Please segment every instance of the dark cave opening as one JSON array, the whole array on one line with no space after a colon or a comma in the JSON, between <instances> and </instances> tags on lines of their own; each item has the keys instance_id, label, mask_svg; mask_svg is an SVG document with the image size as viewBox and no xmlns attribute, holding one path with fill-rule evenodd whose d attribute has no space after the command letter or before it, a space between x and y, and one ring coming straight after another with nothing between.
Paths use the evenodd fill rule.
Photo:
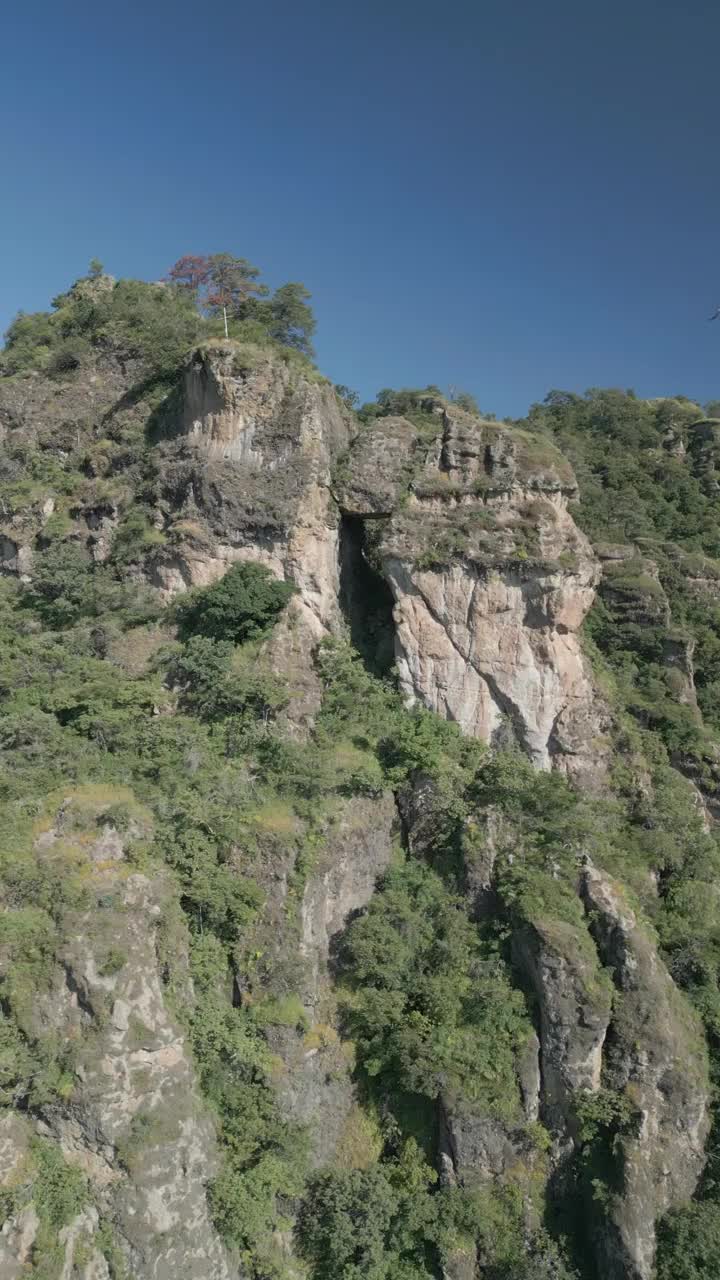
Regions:
<instances>
[{"instance_id":1,"label":"dark cave opening","mask_svg":"<svg viewBox=\"0 0 720 1280\"><path fill-rule=\"evenodd\" d=\"M382 575L373 565L369 549L366 522L362 516L342 515L340 530L340 604L349 628L351 639L369 671L378 676L388 675L394 661L395 639L392 592Z\"/></svg>"}]
</instances>

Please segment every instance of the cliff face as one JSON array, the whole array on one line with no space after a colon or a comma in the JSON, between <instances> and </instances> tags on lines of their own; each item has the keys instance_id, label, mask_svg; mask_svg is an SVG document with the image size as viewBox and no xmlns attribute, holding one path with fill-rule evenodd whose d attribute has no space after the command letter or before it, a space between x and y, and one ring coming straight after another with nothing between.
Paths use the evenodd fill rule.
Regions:
<instances>
[{"instance_id":1,"label":"cliff face","mask_svg":"<svg viewBox=\"0 0 720 1280\"><path fill-rule=\"evenodd\" d=\"M373 553L394 594L397 668L404 692L486 742L515 740L541 769L554 766L576 774L598 768L606 722L576 635L593 599L599 569L591 548L568 512L568 501L578 495L572 471L549 442L472 418L467 413L432 403L422 429L402 420L382 419L355 439L338 499L351 514L379 521L373 532Z\"/></svg>"},{"instance_id":2,"label":"cliff face","mask_svg":"<svg viewBox=\"0 0 720 1280\"><path fill-rule=\"evenodd\" d=\"M0 420L13 494L0 526L2 573L30 584L57 534L99 566L115 564L133 503L143 511L143 552L126 562L125 577L160 603L219 580L232 565L254 560L297 589L275 629L253 651L254 674L270 671L289 685L275 735L253 728L253 766L226 779L237 722L225 722L222 751L213 757L212 813L188 805L197 847L216 837L217 815L242 815L219 862L234 873L245 857L262 891L263 904L247 936L218 931L234 965L224 996L229 1010L271 1008L261 1025L270 1058L244 1065L240 1092L265 1071L285 1121L309 1129L310 1167L365 1171L376 1157L380 1122L360 1088L337 971L344 930L368 905L398 842L412 858L438 863L448 821L457 825L453 870L474 923L501 922L496 945L528 1004L528 1030L513 1049L514 1094L504 1110L461 1098L442 1079L432 1098L432 1155L445 1191L497 1189L518 1203L528 1249L583 1152L582 1105L609 1092L634 1114L614 1146L616 1184L604 1207L588 1209L593 1258L588 1273L604 1280L652 1280L656 1219L694 1194L709 1125L707 1067L699 1025L660 956L657 940L614 881L571 844L570 908L556 910L550 890L520 912L510 876L530 855L517 828L497 820L491 805L459 819L438 783L418 770L395 797L359 729L327 750L321 713L328 682L318 669L318 645L353 626L372 629L364 584L374 584L405 704L419 704L492 748L519 748L539 771L560 774L582 791L608 795L613 719L581 645L580 631L598 589L618 625L665 627L664 663L675 672L679 702L696 711L691 644L670 633L667 601L652 564L634 548L591 546L570 512L579 494L571 466L544 435L481 420L431 396L411 419L390 416L360 427L341 406L330 384L266 351L219 342L193 352L172 395L159 404L134 393L138 370L111 360L59 391L40 378L0 383ZM33 838L30 856L39 864L60 854L81 866L94 902L59 919L50 988L25 1014L22 1036L73 1042L72 1085L22 1103L3 1123L1 1177L13 1203L0 1239L0 1268L12 1280L38 1255L48 1214L37 1188L44 1141L83 1176L84 1195L57 1231L58 1276L95 1280L116 1275L113 1249L136 1280L245 1276L247 1250L221 1242L206 1191L220 1169L220 1121L203 1096L186 1028L197 998L189 972L188 929L204 929L194 907L195 847L168 856L181 881L129 854L126 844L150 838L134 808L129 830L113 824L116 805L78 789L78 776ZM313 735L322 769L341 777L326 813L316 813L312 778L293 814L269 803L252 770L260 759L279 776L302 770L302 751ZM49 705L61 724L121 752L113 717L97 710L101 677L93 666L87 694ZM20 484L23 457L74 449L82 459L75 490L56 492L50 467L30 490ZM451 1280L483 1275L492 1258L482 1234L447 1252L441 1264ZM290 1238L300 1192L282 1190L283 1227L262 1227L290 1276L298 1275ZM164 726L177 712L167 688L156 685L137 711ZM233 1203L236 1220L255 1213L251 1178ZM111 663L129 665L127 647L92 635ZM164 931L185 912L174 938L174 979L168 982ZM551 888L566 875L550 852L541 870ZM189 778L201 770L200 751L187 747L181 765ZM70 819L80 801L93 818L87 830ZM161 732L156 773L142 774L148 793L163 770ZM172 785L157 808L163 820L176 803ZM150 639L142 674L168 632ZM376 1109L391 1132L390 1105Z\"/></svg>"},{"instance_id":3,"label":"cliff face","mask_svg":"<svg viewBox=\"0 0 720 1280\"><path fill-rule=\"evenodd\" d=\"M162 935L173 900L168 882L134 871L126 856L127 839L137 838L146 816L129 793L110 794L90 785L65 794L58 809L43 818L34 846L38 862L62 861L92 885L95 910L73 912L64 921L48 993L38 993L26 1014L23 1031L30 1037L72 1047L74 1086L70 1097L48 1097L14 1130L7 1121L5 1186L22 1195L22 1208L8 1219L1 1236L3 1276L24 1276L29 1259L39 1265L43 1252L43 1190L33 1178L34 1143L55 1140L65 1166L81 1171L83 1206L60 1231L62 1276L109 1277L101 1225L111 1223L114 1242L134 1275L169 1279L178 1274L227 1280L238 1276L211 1224L204 1187L218 1168L214 1124L198 1092L190 1050L173 1014L161 978ZM104 815L113 807L129 806L134 816L125 839ZM193 998L189 979L183 999Z\"/></svg>"},{"instance_id":4,"label":"cliff face","mask_svg":"<svg viewBox=\"0 0 720 1280\"><path fill-rule=\"evenodd\" d=\"M221 346L193 354L184 371L178 416L168 419L167 428L175 436L159 445L155 497L157 519L175 529L174 545L156 557L150 581L166 596L217 580L231 564L248 559L267 565L275 575L294 584L298 592L271 642L271 660L283 676L292 670L296 684L290 716L300 732L319 706L319 694L309 658L314 644L339 625L340 566L338 517L328 489L333 462L349 443L349 425L329 385L298 378L296 372L275 360Z\"/></svg>"},{"instance_id":5,"label":"cliff face","mask_svg":"<svg viewBox=\"0 0 720 1280\"><path fill-rule=\"evenodd\" d=\"M261 559L280 577L290 577L298 588L297 609L303 625L316 637L338 620L338 521L328 490L332 462L348 446L349 426L329 385L300 378L294 371L267 356L252 359L231 347L203 349L190 358L184 372L178 419L167 424L174 436L159 447L157 491L158 510L171 522L198 521L211 546L200 554L193 544L191 529L185 546L157 559L157 583L167 594L209 582L234 561L245 558Z\"/></svg>"}]
</instances>

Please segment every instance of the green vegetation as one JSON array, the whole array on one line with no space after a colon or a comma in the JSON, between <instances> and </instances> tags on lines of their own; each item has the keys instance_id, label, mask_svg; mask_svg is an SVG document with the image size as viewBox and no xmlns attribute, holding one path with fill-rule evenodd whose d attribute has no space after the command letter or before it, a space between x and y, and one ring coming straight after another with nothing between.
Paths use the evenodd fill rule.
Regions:
<instances>
[{"instance_id":1,"label":"green vegetation","mask_svg":"<svg viewBox=\"0 0 720 1280\"><path fill-rule=\"evenodd\" d=\"M657 1272L658 1280L708 1280L719 1272L720 1264L720 1205L701 1203L689 1206L670 1215L660 1227Z\"/></svg>"},{"instance_id":2,"label":"green vegetation","mask_svg":"<svg viewBox=\"0 0 720 1280\"><path fill-rule=\"evenodd\" d=\"M292 584L280 581L263 565L250 562L233 565L218 583L183 600L175 607L182 637L201 636L215 640L238 643L259 637L270 627L294 592Z\"/></svg>"},{"instance_id":3,"label":"green vegetation","mask_svg":"<svg viewBox=\"0 0 720 1280\"><path fill-rule=\"evenodd\" d=\"M338 1275L350 1280L429 1280L434 1275L433 1256L438 1236L438 1200L429 1193L437 1175L424 1162L416 1144L409 1140L395 1157L369 1169L327 1173L311 1182L302 1210L299 1226L301 1246L317 1280L335 1280Z\"/></svg>"},{"instance_id":4,"label":"green vegetation","mask_svg":"<svg viewBox=\"0 0 720 1280\"><path fill-rule=\"evenodd\" d=\"M0 373L17 374L32 370L44 370L51 376L64 377L76 370L90 356L114 348L140 360L154 376L165 375L173 371L185 353L201 334L201 322L190 300L162 286L129 280L114 281L110 276L87 276L53 301L53 311L18 316L5 334L5 348L0 357Z\"/></svg>"},{"instance_id":5,"label":"green vegetation","mask_svg":"<svg viewBox=\"0 0 720 1280\"><path fill-rule=\"evenodd\" d=\"M496 948L481 939L460 898L448 892L437 872L412 861L391 871L381 885L366 915L350 926L345 943L345 968L354 992L348 1008L349 1024L364 1070L387 1090L423 1095L434 1100L440 1093L517 1120L520 1110L514 1055L531 1031L522 996L512 988Z\"/></svg>"},{"instance_id":6,"label":"green vegetation","mask_svg":"<svg viewBox=\"0 0 720 1280\"><path fill-rule=\"evenodd\" d=\"M122 922L122 885L129 872L142 871L168 892L155 940L166 1000L185 1028L203 1095L216 1123L221 1162L207 1190L212 1217L251 1280L284 1280L301 1265L309 1280L435 1280L459 1258L491 1280L577 1280L566 1249L585 1265L582 1227L540 1228L550 1135L523 1111L522 1066L539 1012L519 973L515 941L539 937L575 974L591 1007L615 1009L615 1040L622 1034L622 999L600 962L577 882L586 857L620 878L630 904L657 939L672 975L702 1016L720 1089L720 858L678 766L711 792L720 777L714 754L720 713L720 512L712 478L717 432L688 401L641 402L628 393L553 394L518 432L519 457L535 468L556 465L555 443L572 458L584 495L577 516L594 540L633 545L610 565L587 628L587 646L615 713L612 794L584 797L558 774L537 774L518 752L489 750L431 713L403 706L382 644L387 601L369 576L365 634L324 643L313 656L323 704L303 742L283 722L296 690L271 667L262 647L294 591L256 562L236 563L219 582L164 607L142 578L170 552L208 536L194 519L191 478L174 522L157 518L164 454L151 446L176 408L176 370L193 343L239 337L238 377L269 347L306 369L314 323L304 286L288 283L270 295L252 264L225 254L181 259L164 285L110 280L98 263L46 312L13 321L0 364L11 390L30 371L70 382L84 365L111 357L137 363L135 386L101 421L76 414L35 435L11 431L0 464L0 486L7 537L52 500L35 540L31 582L0 581L0 889L4 908L0 986L0 1101L34 1120L83 1092L79 1041L61 1037L40 1011L55 997L63 960L83 918L98 975L109 984L127 979L128 949L104 921ZM380 880L369 906L333 942L333 985L312 1017L304 1005L302 893L351 814L390 788L405 820L420 795L422 817ZM59 1233L92 1198L92 1183L46 1137L31 1143L23 1176L2 1200L9 1213L33 1199L42 1226L33 1267L48 1280L60 1273ZM709 1280L719 1265L720 1127L716 1122L699 1199L661 1224L657 1280ZM577 1097L579 1195L592 1186L598 1205L608 1202L622 1175L621 1140L637 1130L632 1095L607 1079L598 1093ZM335 1160L319 1170L311 1164L311 1135L287 1117L285 1057L331 1082L353 1076L356 1091ZM492 1181L439 1177L441 1117L507 1135L513 1159ZM362 422L401 413L430 435L445 397L432 387L384 392L358 412ZM166 1116L141 1109L118 1144L119 1172L128 1177L163 1134ZM104 1219L95 1238L117 1279L124 1276L122 1248ZM84 1030L99 1041L109 1021L111 1001L83 1004ZM533 559L540 499L517 534L517 559ZM440 534L421 562L430 565L460 549ZM101 530L110 512L108 543L79 537L80 519ZM687 695L692 643L700 710ZM115 865L102 844L110 832L124 847ZM688 1016L688 1040L699 1063L704 1055ZM141 1048L148 1030L134 1017L130 1034ZM354 411L358 397L340 385L336 394ZM459 393L451 402L475 413L473 398Z\"/></svg>"},{"instance_id":7,"label":"green vegetation","mask_svg":"<svg viewBox=\"0 0 720 1280\"><path fill-rule=\"evenodd\" d=\"M661 659L669 628L653 604L666 594L674 632L683 631L695 642L693 661L700 708L708 724L720 730L720 608L711 588L718 576L720 502L713 478L717 448L715 434L706 428L700 407L684 398L642 401L629 391L589 391L584 397L555 391L531 411L527 423L534 429L550 433L575 468L582 499L575 514L580 524L598 544L626 544L631 558L609 565L608 585L590 619L592 634L613 665L638 692L643 707L662 704L663 716L673 699L672 679ZM683 736L693 739L692 751L700 760L706 747L696 721ZM642 557L649 557L658 568L659 582L646 574ZM710 582L711 591L703 591L702 581Z\"/></svg>"},{"instance_id":8,"label":"green vegetation","mask_svg":"<svg viewBox=\"0 0 720 1280\"><path fill-rule=\"evenodd\" d=\"M445 404L451 404L486 421L494 421L494 413L482 413L473 395L451 388L447 398L436 385L430 384L422 389L395 389L385 388L378 392L375 401L363 404L358 411L359 418L365 422L388 416L404 416L421 426L426 425L433 416L433 410ZM344 386L337 386L338 395L353 409L357 403L357 395Z\"/></svg>"},{"instance_id":9,"label":"green vegetation","mask_svg":"<svg viewBox=\"0 0 720 1280\"><path fill-rule=\"evenodd\" d=\"M0 353L0 377L39 371L59 380L73 375L84 364L114 351L140 363L139 376L159 380L171 377L190 348L204 337L224 335L290 349L310 358L313 353L311 339L315 325L308 292L301 283L285 283L270 296L266 287L255 285L259 270L227 253L206 257L185 257L171 269L167 282L148 282L114 278L103 273L101 264L91 262L88 274L52 301L52 311L18 315L5 334L5 347ZM224 309L228 324L221 320Z\"/></svg>"}]
</instances>

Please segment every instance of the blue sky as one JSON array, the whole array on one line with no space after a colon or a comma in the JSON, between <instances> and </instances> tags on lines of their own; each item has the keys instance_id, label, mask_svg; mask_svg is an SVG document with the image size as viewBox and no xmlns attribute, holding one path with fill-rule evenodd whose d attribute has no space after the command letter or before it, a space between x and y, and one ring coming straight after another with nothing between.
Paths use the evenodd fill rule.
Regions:
<instances>
[{"instance_id":1,"label":"blue sky","mask_svg":"<svg viewBox=\"0 0 720 1280\"><path fill-rule=\"evenodd\" d=\"M113 274L157 278L184 252L233 251L261 265L271 285L298 278L312 290L318 320L318 362L325 373L371 397L381 386L452 384L472 392L485 410L518 415L553 387L633 386L640 395L684 393L704 400L720 396L720 324L705 319L720 301L720 168L718 164L720 6L713 0L542 0L315 0L256 1L128 0L123 6L78 0L28 0L4 14L0 66L3 149L0 209L0 327L19 309L40 309L98 255Z\"/></svg>"}]
</instances>

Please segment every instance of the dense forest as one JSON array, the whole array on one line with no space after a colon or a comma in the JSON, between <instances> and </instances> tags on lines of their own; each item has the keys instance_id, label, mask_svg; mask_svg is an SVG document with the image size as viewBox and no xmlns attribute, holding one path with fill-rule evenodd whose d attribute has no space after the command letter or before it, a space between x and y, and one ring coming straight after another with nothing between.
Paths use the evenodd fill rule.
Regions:
<instances>
[{"instance_id":1,"label":"dense forest","mask_svg":"<svg viewBox=\"0 0 720 1280\"><path fill-rule=\"evenodd\" d=\"M302 284L268 290L247 261L220 254L182 258L162 283L112 279L98 262L45 312L16 317L0 355L0 823L0 1096L3 1130L1 1275L71 1280L242 1276L254 1280L710 1280L720 1273L720 1182L717 1121L720 1047L720 419L685 396L646 401L630 391L553 392L520 422L498 422L465 393L385 388L369 406L321 376L312 361L313 315ZM502 592L505 616L521 597L510 660L478 658L470 610L446 642L463 574L482 592ZM559 679L566 691L540 747L528 703L550 698ZM469 730L452 698L469 705L481 682L491 731ZM539 693L517 684L527 632ZM166 1182L177 1198L160 1213Z\"/></svg>"}]
</instances>

